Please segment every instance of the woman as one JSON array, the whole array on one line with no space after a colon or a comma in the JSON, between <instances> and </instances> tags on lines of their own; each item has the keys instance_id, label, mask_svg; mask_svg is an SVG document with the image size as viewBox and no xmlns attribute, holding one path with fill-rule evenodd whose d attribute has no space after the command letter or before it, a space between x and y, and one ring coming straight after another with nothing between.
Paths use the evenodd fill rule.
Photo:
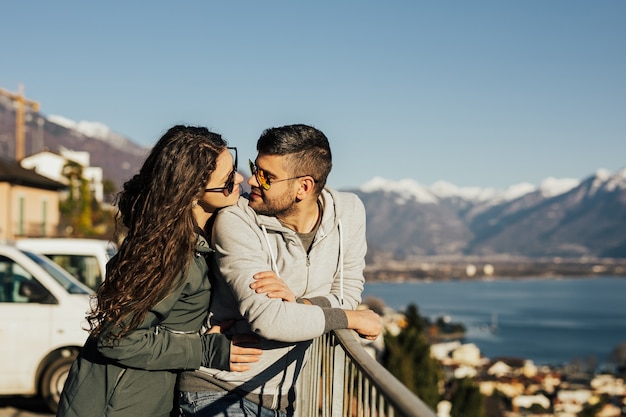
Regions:
<instances>
[{"instance_id":1,"label":"woman","mask_svg":"<svg viewBox=\"0 0 626 417\"><path fill-rule=\"evenodd\" d=\"M107 278L97 290L94 308L87 317L90 327L90 335L80 355L73 365L62 393L57 416L169 416L174 404L174 389L177 371L208 366L228 370L230 341L219 333L199 335L209 305L211 289L205 257L211 252L207 239L214 213L221 208L237 202L242 176L236 172L236 148L228 148L221 136L201 127L174 126L165 133L151 151L139 173L126 183L118 198L119 217L126 228L126 235L117 254L107 265ZM259 349L247 349L248 354L261 354Z\"/></svg>"}]
</instances>

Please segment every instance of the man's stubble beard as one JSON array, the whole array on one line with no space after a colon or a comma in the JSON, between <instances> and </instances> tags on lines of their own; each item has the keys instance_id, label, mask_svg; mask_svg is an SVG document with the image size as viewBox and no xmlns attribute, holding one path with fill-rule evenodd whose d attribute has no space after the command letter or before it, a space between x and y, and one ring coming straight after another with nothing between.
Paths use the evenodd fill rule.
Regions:
<instances>
[{"instance_id":1,"label":"man's stubble beard","mask_svg":"<svg viewBox=\"0 0 626 417\"><path fill-rule=\"evenodd\" d=\"M250 200L249 206L258 214L267 216L280 217L288 215L295 210L296 198L287 192L282 194L271 200L264 199L258 200Z\"/></svg>"}]
</instances>

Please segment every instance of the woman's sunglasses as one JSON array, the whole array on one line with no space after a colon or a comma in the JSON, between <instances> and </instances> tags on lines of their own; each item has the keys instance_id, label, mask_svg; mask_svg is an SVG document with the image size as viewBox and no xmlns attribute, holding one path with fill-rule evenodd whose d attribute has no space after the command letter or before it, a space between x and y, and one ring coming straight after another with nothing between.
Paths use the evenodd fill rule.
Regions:
<instances>
[{"instance_id":1,"label":"woman's sunglasses","mask_svg":"<svg viewBox=\"0 0 626 417\"><path fill-rule=\"evenodd\" d=\"M205 189L205 192L223 192L225 196L229 196L233 191L235 183L235 177L237 170L238 163L237 148L235 147L226 147L233 155L233 159L234 163L233 165L233 169L229 175L223 187L209 188Z\"/></svg>"}]
</instances>

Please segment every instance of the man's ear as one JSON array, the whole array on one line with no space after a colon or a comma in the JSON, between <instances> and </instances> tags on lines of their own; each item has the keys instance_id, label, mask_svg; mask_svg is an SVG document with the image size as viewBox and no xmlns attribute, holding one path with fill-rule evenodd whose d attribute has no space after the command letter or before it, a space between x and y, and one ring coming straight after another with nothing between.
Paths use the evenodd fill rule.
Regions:
<instances>
[{"instance_id":1,"label":"man's ear","mask_svg":"<svg viewBox=\"0 0 626 417\"><path fill-rule=\"evenodd\" d=\"M315 181L309 176L299 179L300 183L300 187L296 196L299 200L303 200L311 196L315 196Z\"/></svg>"}]
</instances>

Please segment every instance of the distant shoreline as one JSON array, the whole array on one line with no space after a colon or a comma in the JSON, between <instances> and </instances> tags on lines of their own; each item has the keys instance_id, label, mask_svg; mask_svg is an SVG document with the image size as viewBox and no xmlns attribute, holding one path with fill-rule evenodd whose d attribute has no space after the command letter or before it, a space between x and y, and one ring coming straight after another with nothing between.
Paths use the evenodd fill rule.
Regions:
<instances>
[{"instance_id":1,"label":"distant shoreline","mask_svg":"<svg viewBox=\"0 0 626 417\"><path fill-rule=\"evenodd\" d=\"M422 283L445 282L486 282L495 281L526 280L544 280L583 279L604 278L609 277L617 279L626 279L626 275L616 275L600 274L598 275L561 275L539 276L532 275L524 276L503 276L481 277L467 277L461 278L457 277L441 278L408 278L388 279L384 280L380 279L369 279L366 275L366 283L370 284L381 283Z\"/></svg>"},{"instance_id":2,"label":"distant shoreline","mask_svg":"<svg viewBox=\"0 0 626 417\"><path fill-rule=\"evenodd\" d=\"M478 280L485 280L531 278L542 278L549 279L603 276L626 277L626 259L589 259L585 258L575 259L552 258L546 259L500 259L460 258L454 259L426 258L421 260L376 262L368 265L365 269L366 282L412 282Z\"/></svg>"}]
</instances>

